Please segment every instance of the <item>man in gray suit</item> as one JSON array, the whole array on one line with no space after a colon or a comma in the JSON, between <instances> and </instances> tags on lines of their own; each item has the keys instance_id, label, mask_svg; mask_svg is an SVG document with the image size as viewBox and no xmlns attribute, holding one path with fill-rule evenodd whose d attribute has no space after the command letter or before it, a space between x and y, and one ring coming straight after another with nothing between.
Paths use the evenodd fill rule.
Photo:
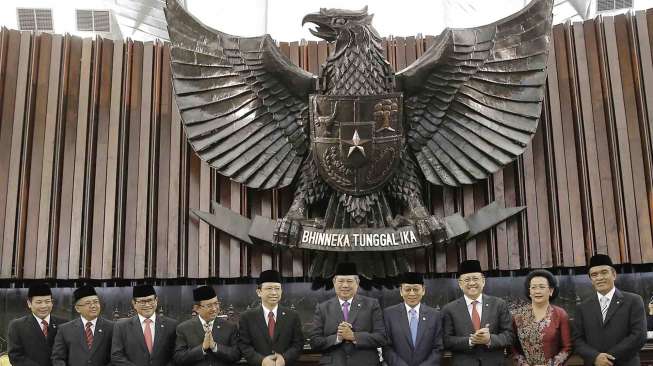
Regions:
<instances>
[{"instance_id":1,"label":"man in gray suit","mask_svg":"<svg viewBox=\"0 0 653 366\"><path fill-rule=\"evenodd\" d=\"M79 318L70 321L60 326L56 336L52 352L52 366L104 366L110 364L112 334L114 323L101 317L101 303L94 288L90 286L82 286L74 291L75 310L80 314Z\"/></svg>"},{"instance_id":2,"label":"man in gray suit","mask_svg":"<svg viewBox=\"0 0 653 366\"><path fill-rule=\"evenodd\" d=\"M137 315L127 319L120 320L115 324L113 334L111 359L113 366L143 366L147 365L156 366L172 366L174 363L173 359L175 342L177 321L163 315L156 315L158 300L154 287L150 285L145 284L133 287L133 294L132 305Z\"/></svg>"},{"instance_id":3,"label":"man in gray suit","mask_svg":"<svg viewBox=\"0 0 653 366\"><path fill-rule=\"evenodd\" d=\"M582 357L586 365L606 366L639 365L640 361L639 353L646 341L646 316L642 299L639 295L619 290L615 287L616 273L611 260L607 255L597 254L590 259L589 274L595 292L578 307L573 324L574 351Z\"/></svg>"},{"instance_id":4,"label":"man in gray suit","mask_svg":"<svg viewBox=\"0 0 653 366\"><path fill-rule=\"evenodd\" d=\"M309 333L311 349L322 353L319 365L348 366L370 366L379 364L379 357L377 348L385 345L386 337L381 308L377 300L356 294L359 283L359 278L354 263L338 263L333 281L336 297L317 305L313 320L313 328Z\"/></svg>"},{"instance_id":5,"label":"man in gray suit","mask_svg":"<svg viewBox=\"0 0 653 366\"><path fill-rule=\"evenodd\" d=\"M178 366L226 366L231 365L239 361L241 355L239 351L237 342L238 336L236 326L218 317L220 311L219 302L216 294L211 286L201 286L193 290L194 305L193 310L197 313L196 317L185 321L178 325L177 330L174 360Z\"/></svg>"},{"instance_id":6,"label":"man in gray suit","mask_svg":"<svg viewBox=\"0 0 653 366\"><path fill-rule=\"evenodd\" d=\"M479 262L475 260L467 260L460 263L458 282L464 296L448 304L443 308L444 328L444 346L452 352L452 365L503 365L505 360L504 349L512 344L514 337L512 326L512 318L506 303L502 299L481 293L486 283Z\"/></svg>"},{"instance_id":7,"label":"man in gray suit","mask_svg":"<svg viewBox=\"0 0 653 366\"><path fill-rule=\"evenodd\" d=\"M400 287L400 294L404 301L396 305L384 309L384 317L388 343L383 349L383 357L389 366L440 366L441 352L443 347L442 332L442 318L439 311L420 302L425 294L425 290L422 273L408 272L402 276Z\"/></svg>"}]
</instances>

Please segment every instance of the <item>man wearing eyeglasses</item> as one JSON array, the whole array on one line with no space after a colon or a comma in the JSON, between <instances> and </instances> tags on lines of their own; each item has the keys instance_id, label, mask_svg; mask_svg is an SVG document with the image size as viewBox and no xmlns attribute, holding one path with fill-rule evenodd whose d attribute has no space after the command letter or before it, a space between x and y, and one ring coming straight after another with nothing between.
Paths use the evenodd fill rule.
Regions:
<instances>
[{"instance_id":1,"label":"man wearing eyeglasses","mask_svg":"<svg viewBox=\"0 0 653 366\"><path fill-rule=\"evenodd\" d=\"M193 290L194 305L193 309L197 316L179 324L176 331L177 335L174 358L177 365L182 366L200 365L205 366L224 366L231 365L239 361L241 355L237 343L238 335L236 326L218 317L220 311L219 302L216 294L211 286L201 286Z\"/></svg>"},{"instance_id":2,"label":"man wearing eyeglasses","mask_svg":"<svg viewBox=\"0 0 653 366\"><path fill-rule=\"evenodd\" d=\"M281 277L278 271L272 270L262 271L258 279L256 292L261 301L261 305L249 310L242 314L239 323L239 347L249 366L292 366L298 358L303 348L304 342L301 326L301 322L297 312L286 307L279 305L282 294Z\"/></svg>"},{"instance_id":3,"label":"man wearing eyeglasses","mask_svg":"<svg viewBox=\"0 0 653 366\"><path fill-rule=\"evenodd\" d=\"M322 353L319 365L346 366L371 366L380 364L378 349L387 343L382 311L376 299L356 294L360 283L355 263L338 263L333 281L336 297L321 303L316 306L313 322L313 328L309 333L311 349Z\"/></svg>"},{"instance_id":4,"label":"man wearing eyeglasses","mask_svg":"<svg viewBox=\"0 0 653 366\"><path fill-rule=\"evenodd\" d=\"M512 344L514 337L512 326L512 318L505 301L499 298L483 294L485 279L480 264L477 260L467 260L460 263L459 270L458 282L464 296L449 303L443 308L444 330L444 346L452 352L452 365L504 365L505 359L504 349Z\"/></svg>"},{"instance_id":5,"label":"man wearing eyeglasses","mask_svg":"<svg viewBox=\"0 0 653 366\"><path fill-rule=\"evenodd\" d=\"M58 326L68 321L52 315L53 301L50 287L44 283L36 283L29 287L27 295L27 306L30 310L30 314L11 321L8 328L7 338L8 346L8 354L10 362L13 366L51 366L51 351L57 331Z\"/></svg>"},{"instance_id":6,"label":"man wearing eyeglasses","mask_svg":"<svg viewBox=\"0 0 653 366\"><path fill-rule=\"evenodd\" d=\"M646 321L643 300L639 295L620 290L615 287L616 271L609 256L602 254L597 254L590 258L589 269L589 276L595 291L577 309L573 324L574 351L582 357L586 365L604 366L639 365L640 361L639 352L646 342Z\"/></svg>"},{"instance_id":7,"label":"man wearing eyeglasses","mask_svg":"<svg viewBox=\"0 0 653 366\"><path fill-rule=\"evenodd\" d=\"M177 321L161 314L156 314L158 303L158 298L153 286L146 284L133 287L132 306L138 315L118 321L114 327L112 345L111 361L114 366L143 366L147 365L156 366L171 366L175 363L173 359L176 334Z\"/></svg>"},{"instance_id":8,"label":"man wearing eyeglasses","mask_svg":"<svg viewBox=\"0 0 653 366\"><path fill-rule=\"evenodd\" d=\"M94 288L90 286L82 286L74 291L73 296L76 310L81 316L60 326L55 339L52 354L52 366L102 366L110 364L112 335L114 323L100 316L101 310L101 303Z\"/></svg>"}]
</instances>

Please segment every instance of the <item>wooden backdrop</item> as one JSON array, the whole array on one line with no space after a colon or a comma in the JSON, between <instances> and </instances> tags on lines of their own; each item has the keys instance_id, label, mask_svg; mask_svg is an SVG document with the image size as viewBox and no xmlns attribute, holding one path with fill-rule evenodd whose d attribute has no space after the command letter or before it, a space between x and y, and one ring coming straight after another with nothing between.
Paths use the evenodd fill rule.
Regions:
<instances>
[{"instance_id":1,"label":"wooden backdrop","mask_svg":"<svg viewBox=\"0 0 653 366\"><path fill-rule=\"evenodd\" d=\"M304 277L312 255L295 249L277 253L265 248L251 247L212 229L188 214L190 207L208 210L212 198L244 215L283 216L292 198L292 190L262 192L246 189L219 176L198 159L186 143L171 89L168 45L160 43L124 42L46 34L38 35L3 29L0 36L0 279L15 280L36 278L77 279L163 279L257 276L263 269L278 268L287 277ZM460 189L432 187L428 199L434 213L444 216L460 210L465 216L496 198L509 206L528 205L524 214L465 244L411 251L410 259L415 270L436 273L456 272L458 260L477 258L489 270L583 266L593 253L609 253L617 263L653 263L653 161L651 138L653 131L653 72L652 53L653 11L554 26L550 56L548 87L540 128L523 156L487 181ZM387 58L399 70L420 56L433 39L429 37L388 38ZM281 43L281 50L300 66L316 74L327 54L328 44L315 42Z\"/></svg>"}]
</instances>

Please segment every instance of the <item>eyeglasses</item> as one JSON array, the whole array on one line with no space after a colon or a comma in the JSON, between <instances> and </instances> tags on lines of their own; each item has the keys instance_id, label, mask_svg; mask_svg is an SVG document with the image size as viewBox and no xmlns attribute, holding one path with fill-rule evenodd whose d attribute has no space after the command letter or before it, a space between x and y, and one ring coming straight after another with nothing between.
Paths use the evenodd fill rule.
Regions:
<instances>
[{"instance_id":1,"label":"eyeglasses","mask_svg":"<svg viewBox=\"0 0 653 366\"><path fill-rule=\"evenodd\" d=\"M463 279L459 279L459 281L465 283L465 284L474 283L478 283L482 281L484 279L481 277L467 277Z\"/></svg>"},{"instance_id":2,"label":"eyeglasses","mask_svg":"<svg viewBox=\"0 0 653 366\"><path fill-rule=\"evenodd\" d=\"M98 300L94 300L92 301L88 301L83 303L79 303L76 305L84 307L85 306L98 306L100 305L100 301Z\"/></svg>"},{"instance_id":3,"label":"eyeglasses","mask_svg":"<svg viewBox=\"0 0 653 366\"><path fill-rule=\"evenodd\" d=\"M155 298L145 299L134 300L135 303L139 305L147 305L154 304L157 300L156 296Z\"/></svg>"},{"instance_id":4,"label":"eyeglasses","mask_svg":"<svg viewBox=\"0 0 653 366\"><path fill-rule=\"evenodd\" d=\"M215 308L215 309L219 308L219 302L213 302L215 303L205 304L198 304L198 306L204 309L210 309Z\"/></svg>"},{"instance_id":5,"label":"eyeglasses","mask_svg":"<svg viewBox=\"0 0 653 366\"><path fill-rule=\"evenodd\" d=\"M39 300L35 301L31 301L32 306L33 305L38 305L36 306L43 305L51 305L55 302L52 300Z\"/></svg>"}]
</instances>

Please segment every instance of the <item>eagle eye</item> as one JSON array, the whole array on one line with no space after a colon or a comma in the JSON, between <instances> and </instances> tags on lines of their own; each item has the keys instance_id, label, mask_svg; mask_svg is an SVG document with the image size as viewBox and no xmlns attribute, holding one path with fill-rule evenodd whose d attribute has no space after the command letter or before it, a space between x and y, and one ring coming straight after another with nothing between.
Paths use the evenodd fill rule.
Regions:
<instances>
[{"instance_id":1,"label":"eagle eye","mask_svg":"<svg viewBox=\"0 0 653 366\"><path fill-rule=\"evenodd\" d=\"M347 23L347 20L344 18L335 18L332 20L332 24L334 25L341 26Z\"/></svg>"}]
</instances>

